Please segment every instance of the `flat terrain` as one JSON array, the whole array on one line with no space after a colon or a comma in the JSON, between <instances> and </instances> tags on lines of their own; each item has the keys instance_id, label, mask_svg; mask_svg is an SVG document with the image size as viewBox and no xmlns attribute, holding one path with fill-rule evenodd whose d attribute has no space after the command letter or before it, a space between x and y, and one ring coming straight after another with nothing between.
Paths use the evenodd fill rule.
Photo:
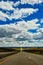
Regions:
<instances>
[{"instance_id":1,"label":"flat terrain","mask_svg":"<svg viewBox=\"0 0 43 65\"><path fill-rule=\"evenodd\" d=\"M43 65L43 56L41 55L39 55L31 53L23 52L22 51L16 54L14 54L5 58L4 60L0 62L0 65Z\"/></svg>"},{"instance_id":2,"label":"flat terrain","mask_svg":"<svg viewBox=\"0 0 43 65\"><path fill-rule=\"evenodd\" d=\"M0 59L1 59L10 55L14 54L15 53L16 55L17 51L13 51L11 52L0 52Z\"/></svg>"}]
</instances>

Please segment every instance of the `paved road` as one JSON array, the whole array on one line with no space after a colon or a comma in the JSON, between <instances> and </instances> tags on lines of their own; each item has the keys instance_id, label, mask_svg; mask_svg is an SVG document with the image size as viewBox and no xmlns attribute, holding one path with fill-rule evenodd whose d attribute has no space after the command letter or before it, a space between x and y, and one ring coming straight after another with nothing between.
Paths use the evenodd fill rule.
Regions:
<instances>
[{"instance_id":1,"label":"paved road","mask_svg":"<svg viewBox=\"0 0 43 65\"><path fill-rule=\"evenodd\" d=\"M2 61L1 60L0 65L43 65L43 56L30 53L24 52L19 52L19 53L12 55L6 58Z\"/></svg>"}]
</instances>

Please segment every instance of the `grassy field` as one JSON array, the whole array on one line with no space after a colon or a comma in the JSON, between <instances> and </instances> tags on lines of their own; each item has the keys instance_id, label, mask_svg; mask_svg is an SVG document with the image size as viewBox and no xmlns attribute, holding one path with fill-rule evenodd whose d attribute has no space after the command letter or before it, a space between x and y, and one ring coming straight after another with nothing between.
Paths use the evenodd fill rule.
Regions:
<instances>
[{"instance_id":1,"label":"grassy field","mask_svg":"<svg viewBox=\"0 0 43 65\"><path fill-rule=\"evenodd\" d=\"M24 50L22 51L33 53L43 55L43 48L24 48Z\"/></svg>"}]
</instances>

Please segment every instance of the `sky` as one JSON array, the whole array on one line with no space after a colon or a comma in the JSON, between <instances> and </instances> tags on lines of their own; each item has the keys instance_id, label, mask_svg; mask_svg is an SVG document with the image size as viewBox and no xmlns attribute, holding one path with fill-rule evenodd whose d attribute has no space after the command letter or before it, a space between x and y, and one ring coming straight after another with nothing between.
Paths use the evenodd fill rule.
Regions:
<instances>
[{"instance_id":1,"label":"sky","mask_svg":"<svg viewBox=\"0 0 43 65\"><path fill-rule=\"evenodd\" d=\"M0 0L0 47L43 47L43 0Z\"/></svg>"}]
</instances>

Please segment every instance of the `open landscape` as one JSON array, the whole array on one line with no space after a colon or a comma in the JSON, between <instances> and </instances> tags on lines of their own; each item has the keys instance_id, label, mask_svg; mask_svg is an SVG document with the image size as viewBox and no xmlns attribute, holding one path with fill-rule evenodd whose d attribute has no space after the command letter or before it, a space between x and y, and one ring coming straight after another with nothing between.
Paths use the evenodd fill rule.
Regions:
<instances>
[{"instance_id":1,"label":"open landscape","mask_svg":"<svg viewBox=\"0 0 43 65\"><path fill-rule=\"evenodd\" d=\"M43 0L0 0L0 65L43 65Z\"/></svg>"},{"instance_id":2,"label":"open landscape","mask_svg":"<svg viewBox=\"0 0 43 65\"><path fill-rule=\"evenodd\" d=\"M29 48L24 48L16 47L18 48L14 47L16 48L11 47L13 48L0 48L0 59L5 57L19 52L22 51L26 52L31 53L42 55L43 55L43 48L33 48L35 47L31 48L33 47Z\"/></svg>"},{"instance_id":3,"label":"open landscape","mask_svg":"<svg viewBox=\"0 0 43 65\"><path fill-rule=\"evenodd\" d=\"M31 48L33 47L29 48L23 48L17 47L19 48L0 48L0 65L43 65L43 48Z\"/></svg>"}]
</instances>

